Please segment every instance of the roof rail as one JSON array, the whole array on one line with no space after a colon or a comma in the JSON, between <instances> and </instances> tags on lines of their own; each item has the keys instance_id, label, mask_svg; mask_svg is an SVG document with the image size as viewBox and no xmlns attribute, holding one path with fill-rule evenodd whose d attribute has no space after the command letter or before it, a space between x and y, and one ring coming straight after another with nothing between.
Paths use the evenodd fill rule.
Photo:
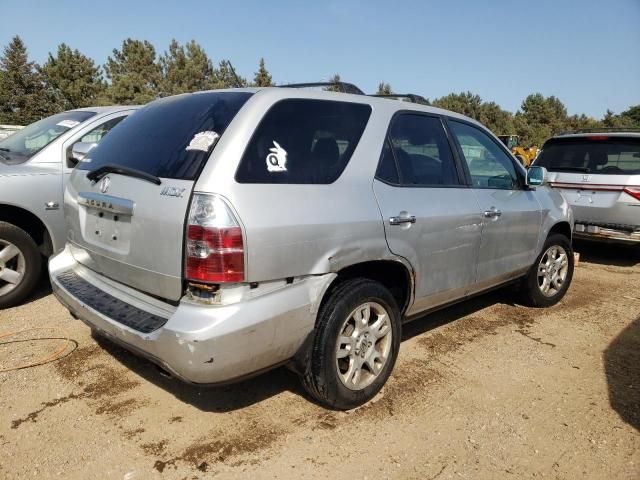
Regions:
<instances>
[{"instance_id":1,"label":"roof rail","mask_svg":"<svg viewBox=\"0 0 640 480\"><path fill-rule=\"evenodd\" d=\"M368 96L383 98L407 98L410 102L418 104L430 106L430 102L422 96L415 94L373 94Z\"/></svg>"},{"instance_id":2,"label":"roof rail","mask_svg":"<svg viewBox=\"0 0 640 480\"><path fill-rule=\"evenodd\" d=\"M599 133L608 132L612 133L617 132L640 132L640 127L602 127L600 128L588 128L580 129L573 131L562 132L563 135L575 133Z\"/></svg>"},{"instance_id":3,"label":"roof rail","mask_svg":"<svg viewBox=\"0 0 640 480\"><path fill-rule=\"evenodd\" d=\"M348 93L355 94L364 95L364 92L352 83L339 81L337 82L314 82L291 84L278 85L278 87L287 88L297 88L320 87L335 87L339 88L342 93Z\"/></svg>"}]
</instances>

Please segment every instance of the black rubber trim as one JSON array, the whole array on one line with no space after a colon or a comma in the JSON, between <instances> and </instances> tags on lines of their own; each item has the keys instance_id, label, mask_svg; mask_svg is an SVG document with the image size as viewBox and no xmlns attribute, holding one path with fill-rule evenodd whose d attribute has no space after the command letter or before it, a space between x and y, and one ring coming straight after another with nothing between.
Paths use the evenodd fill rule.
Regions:
<instances>
[{"instance_id":1,"label":"black rubber trim","mask_svg":"<svg viewBox=\"0 0 640 480\"><path fill-rule=\"evenodd\" d=\"M77 299L93 309L115 321L142 333L150 333L162 327L169 320L167 319L150 313L133 306L95 287L72 271L66 271L55 277L61 286Z\"/></svg>"}]
</instances>

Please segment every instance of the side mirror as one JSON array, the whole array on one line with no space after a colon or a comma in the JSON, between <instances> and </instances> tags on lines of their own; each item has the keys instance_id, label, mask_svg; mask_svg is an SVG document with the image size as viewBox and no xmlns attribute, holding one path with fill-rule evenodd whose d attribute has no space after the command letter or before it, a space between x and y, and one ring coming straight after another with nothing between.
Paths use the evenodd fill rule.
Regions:
<instances>
[{"instance_id":1,"label":"side mirror","mask_svg":"<svg viewBox=\"0 0 640 480\"><path fill-rule=\"evenodd\" d=\"M528 186L532 187L545 185L547 181L547 170L545 167L537 166L530 166L527 172L526 182Z\"/></svg>"},{"instance_id":2,"label":"side mirror","mask_svg":"<svg viewBox=\"0 0 640 480\"><path fill-rule=\"evenodd\" d=\"M72 145L71 152L68 159L69 159L70 166L75 166L79 162L83 160L91 150L97 146L97 143L93 142L78 142Z\"/></svg>"}]
</instances>

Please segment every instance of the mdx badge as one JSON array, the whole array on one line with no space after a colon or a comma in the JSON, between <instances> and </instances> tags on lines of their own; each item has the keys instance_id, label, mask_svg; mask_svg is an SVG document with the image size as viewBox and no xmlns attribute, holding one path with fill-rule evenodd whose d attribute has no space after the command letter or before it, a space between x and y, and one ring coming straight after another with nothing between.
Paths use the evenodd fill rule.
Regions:
<instances>
[{"instance_id":1,"label":"mdx badge","mask_svg":"<svg viewBox=\"0 0 640 480\"><path fill-rule=\"evenodd\" d=\"M186 189L187 188L180 188L176 187L166 186L161 190L160 195L165 196L169 196L181 198Z\"/></svg>"}]
</instances>

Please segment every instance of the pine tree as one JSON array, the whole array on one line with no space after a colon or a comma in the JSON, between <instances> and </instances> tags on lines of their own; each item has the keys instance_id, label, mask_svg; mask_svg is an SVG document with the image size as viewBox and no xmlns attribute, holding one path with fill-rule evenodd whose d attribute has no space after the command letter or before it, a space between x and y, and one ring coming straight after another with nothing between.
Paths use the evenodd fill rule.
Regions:
<instances>
[{"instance_id":1,"label":"pine tree","mask_svg":"<svg viewBox=\"0 0 640 480\"><path fill-rule=\"evenodd\" d=\"M253 86L260 87L266 87L273 86L274 84L271 76L267 70L265 64L264 58L261 58L259 64L259 69L257 73L256 71L254 77Z\"/></svg>"},{"instance_id":2,"label":"pine tree","mask_svg":"<svg viewBox=\"0 0 640 480\"><path fill-rule=\"evenodd\" d=\"M185 45L180 45L174 38L169 47L169 51L164 53L159 60L162 71L163 78L161 82L160 89L163 94L177 94L205 90L211 88L215 82L215 73L212 62L204 50L199 44L192 40Z\"/></svg>"},{"instance_id":3,"label":"pine tree","mask_svg":"<svg viewBox=\"0 0 640 480\"><path fill-rule=\"evenodd\" d=\"M339 92L343 91L342 87L337 85L332 85L324 88L325 91ZM341 82L341 78L339 74L335 74L329 79L328 83L337 83Z\"/></svg>"},{"instance_id":4,"label":"pine tree","mask_svg":"<svg viewBox=\"0 0 640 480\"><path fill-rule=\"evenodd\" d=\"M94 61L81 53L77 49L73 50L63 42L58 48L56 57L49 53L48 60L40 69L46 83L55 93L56 102L61 110L65 110L95 105L99 96L105 87L99 67L95 65Z\"/></svg>"},{"instance_id":5,"label":"pine tree","mask_svg":"<svg viewBox=\"0 0 640 480\"><path fill-rule=\"evenodd\" d=\"M392 89L389 83L380 82L378 86L377 95L389 95L393 94Z\"/></svg>"},{"instance_id":6,"label":"pine tree","mask_svg":"<svg viewBox=\"0 0 640 480\"><path fill-rule=\"evenodd\" d=\"M4 50L3 54L0 58L0 123L26 125L57 112L52 93L46 87L35 63L29 61L26 47L19 36L15 36Z\"/></svg>"},{"instance_id":7,"label":"pine tree","mask_svg":"<svg viewBox=\"0 0 640 480\"><path fill-rule=\"evenodd\" d=\"M103 97L103 103L112 104L144 104L156 98L162 78L160 65L156 61L155 47L147 41L134 40L129 38L123 42L121 50L113 49L113 58L109 56L104 67L107 77L111 82L107 88Z\"/></svg>"},{"instance_id":8,"label":"pine tree","mask_svg":"<svg viewBox=\"0 0 640 480\"><path fill-rule=\"evenodd\" d=\"M222 60L219 64L218 69L215 71L214 76L213 88L219 89L228 88L246 87L248 84L246 79L237 75L233 66L229 60Z\"/></svg>"}]
</instances>

